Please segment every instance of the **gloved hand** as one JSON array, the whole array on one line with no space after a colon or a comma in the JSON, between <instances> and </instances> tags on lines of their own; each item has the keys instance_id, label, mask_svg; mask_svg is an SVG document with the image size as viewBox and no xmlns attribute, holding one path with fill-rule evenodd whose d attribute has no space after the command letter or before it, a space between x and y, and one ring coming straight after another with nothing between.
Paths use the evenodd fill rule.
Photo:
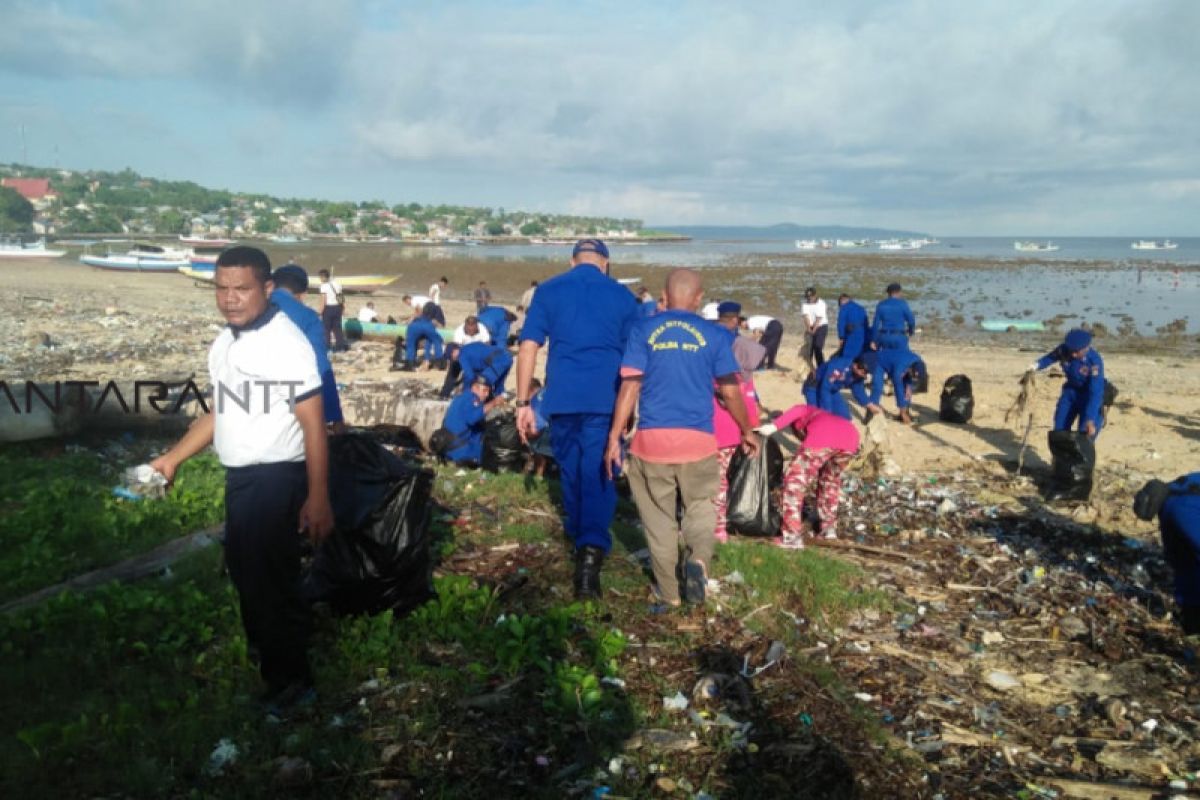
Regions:
<instances>
[{"instance_id":1,"label":"gloved hand","mask_svg":"<svg viewBox=\"0 0 1200 800\"><path fill-rule=\"evenodd\" d=\"M777 426L772 423L768 423L752 429L757 433L765 437L769 437L778 431Z\"/></svg>"}]
</instances>

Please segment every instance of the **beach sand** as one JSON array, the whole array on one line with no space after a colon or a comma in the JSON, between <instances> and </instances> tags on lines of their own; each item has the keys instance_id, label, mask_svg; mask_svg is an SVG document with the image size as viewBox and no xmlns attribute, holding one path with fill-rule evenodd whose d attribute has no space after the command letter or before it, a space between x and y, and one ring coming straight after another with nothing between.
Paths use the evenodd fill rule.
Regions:
<instances>
[{"instance_id":1,"label":"beach sand","mask_svg":"<svg viewBox=\"0 0 1200 800\"><path fill-rule=\"evenodd\" d=\"M125 380L194 373L206 385L206 352L222 323L211 292L176 274L125 274L99 271L65 259L39 264L0 263L0 379L11 385L26 380ZM967 469L1007 477L1015 464L1025 423L1007 425L1003 416L1019 392L1018 381L1027 365L1044 351L1021 346L1022 338L1006 339L1007 345L974 345L917 336L912 345L930 367L930 392L915 399L918 423L912 427L888 423L891 456L904 472L933 475ZM1106 352L1103 336L1095 344L1106 360L1107 376L1121 392L1097 445L1103 472L1131 486L1152 475L1169 479L1200 467L1200 420L1195 416L1200 389L1199 359L1157 347L1152 353ZM415 377L440 386L443 373L390 373L391 342L364 342L333 358L338 380L344 384ZM783 370L757 373L756 381L764 406L777 412L801 401L797 322L784 318L785 336L779 357ZM1035 473L1047 469L1050 458L1045 439L1061 382L1046 376L1043 372L1026 463ZM942 424L937 418L940 387L948 376L966 373L974 383L975 417L969 425ZM476 281L456 273L445 304L449 325L455 326L474 308L467 298ZM546 265L526 265L519 280L511 273L497 296L512 307L527 275L547 270ZM382 318L404 316L399 295L377 295L372 298ZM432 261L407 280L422 290L443 271ZM368 298L349 296L347 314L354 315ZM885 397L884 408L893 412L893 399Z\"/></svg>"}]
</instances>

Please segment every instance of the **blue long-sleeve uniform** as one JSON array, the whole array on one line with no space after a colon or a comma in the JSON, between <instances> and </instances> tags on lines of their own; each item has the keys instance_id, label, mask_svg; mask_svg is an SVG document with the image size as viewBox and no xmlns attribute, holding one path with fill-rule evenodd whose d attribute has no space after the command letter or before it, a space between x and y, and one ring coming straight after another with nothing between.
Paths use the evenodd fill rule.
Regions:
<instances>
[{"instance_id":1,"label":"blue long-sleeve uniform","mask_svg":"<svg viewBox=\"0 0 1200 800\"><path fill-rule=\"evenodd\" d=\"M472 392L466 391L456 396L449 405L442 425L456 437L455 446L447 451L446 457L457 463L470 461L477 463L481 461L486 415L483 402Z\"/></svg>"},{"instance_id":2,"label":"blue long-sleeve uniform","mask_svg":"<svg viewBox=\"0 0 1200 800\"><path fill-rule=\"evenodd\" d=\"M880 350L908 348L908 338L916 329L915 317L906 301L899 297L890 297L877 304L871 328L870 340L878 345Z\"/></svg>"},{"instance_id":3,"label":"blue long-sleeve uniform","mask_svg":"<svg viewBox=\"0 0 1200 800\"><path fill-rule=\"evenodd\" d=\"M269 299L299 328L311 345L316 357L317 365L322 384L321 391L325 421L330 424L344 421L334 373L329 359L323 324L320 315L284 289L275 289Z\"/></svg>"},{"instance_id":4,"label":"blue long-sleeve uniform","mask_svg":"<svg viewBox=\"0 0 1200 800\"><path fill-rule=\"evenodd\" d=\"M487 378L492 389L493 395L503 394L505 381L513 363L513 358L505 348L480 342L464 345L459 352L458 360L463 374L464 392L468 392L477 375L482 375Z\"/></svg>"},{"instance_id":5,"label":"blue long-sleeve uniform","mask_svg":"<svg viewBox=\"0 0 1200 800\"><path fill-rule=\"evenodd\" d=\"M443 341L440 333L432 320L422 317L409 323L406 332L406 358L409 363L416 361L416 353L418 346L423 339L424 342L424 359L429 360L441 359L443 355Z\"/></svg>"},{"instance_id":6,"label":"blue long-sleeve uniform","mask_svg":"<svg viewBox=\"0 0 1200 800\"><path fill-rule=\"evenodd\" d=\"M476 315L479 322L483 324L491 336L491 344L502 347L507 347L509 331L511 324L507 318L507 311L502 306L494 305L488 305L478 311Z\"/></svg>"},{"instance_id":7,"label":"blue long-sleeve uniform","mask_svg":"<svg viewBox=\"0 0 1200 800\"><path fill-rule=\"evenodd\" d=\"M840 355L852 360L862 353L869 342L870 325L866 310L857 302L850 300L839 307L837 319L837 332L841 345Z\"/></svg>"},{"instance_id":8,"label":"blue long-sleeve uniform","mask_svg":"<svg viewBox=\"0 0 1200 800\"><path fill-rule=\"evenodd\" d=\"M1169 485L1171 492L1160 510L1159 521L1165 558L1172 568L1175 580L1175 597L1180 606L1190 607L1200 606L1200 472L1194 472L1178 479Z\"/></svg>"},{"instance_id":9,"label":"blue long-sleeve uniform","mask_svg":"<svg viewBox=\"0 0 1200 800\"><path fill-rule=\"evenodd\" d=\"M852 360L839 355L819 367L812 378L805 385L803 391L806 403L847 419L851 419L851 412L849 406L842 393L843 388L849 388L854 398L859 404L864 406L871 402L866 392L863 378L859 378L851 368Z\"/></svg>"},{"instance_id":10,"label":"blue long-sleeve uniform","mask_svg":"<svg viewBox=\"0 0 1200 800\"><path fill-rule=\"evenodd\" d=\"M1061 345L1037 361L1038 370L1044 369L1056 362L1060 364L1065 376L1064 386L1055 410L1054 430L1069 430L1077 418L1079 431L1083 431L1088 422L1094 423L1098 435L1103 424L1102 409L1105 382L1103 360L1095 350L1089 348L1083 358L1075 359L1065 345Z\"/></svg>"},{"instance_id":11,"label":"blue long-sleeve uniform","mask_svg":"<svg viewBox=\"0 0 1200 800\"><path fill-rule=\"evenodd\" d=\"M639 302L638 311L638 317L641 318L651 317L658 313L657 305L657 301L653 299Z\"/></svg>"},{"instance_id":12,"label":"blue long-sleeve uniform","mask_svg":"<svg viewBox=\"0 0 1200 800\"><path fill-rule=\"evenodd\" d=\"M908 349L886 349L879 351L873 374L870 402L878 405L882 397L885 377L890 378L898 409L910 407L911 401L906 395L906 386L911 382L906 374L913 365L921 361L920 357Z\"/></svg>"}]
</instances>

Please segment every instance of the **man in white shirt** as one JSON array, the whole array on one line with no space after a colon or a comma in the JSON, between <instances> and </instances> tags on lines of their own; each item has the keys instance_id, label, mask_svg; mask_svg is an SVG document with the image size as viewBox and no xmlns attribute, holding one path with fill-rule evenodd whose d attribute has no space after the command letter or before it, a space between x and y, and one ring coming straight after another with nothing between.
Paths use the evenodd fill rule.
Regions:
<instances>
[{"instance_id":1,"label":"man in white shirt","mask_svg":"<svg viewBox=\"0 0 1200 800\"><path fill-rule=\"evenodd\" d=\"M442 290L448 286L448 277L442 276L439 280L434 282L430 287L428 292L431 301L440 306L441 302L441 296Z\"/></svg>"},{"instance_id":2,"label":"man in white shirt","mask_svg":"<svg viewBox=\"0 0 1200 800\"><path fill-rule=\"evenodd\" d=\"M746 328L753 333L767 352L761 365L763 369L777 369L776 357L781 344L783 332L783 325L776 319L766 315L756 315L749 317L746 321Z\"/></svg>"},{"instance_id":3,"label":"man in white shirt","mask_svg":"<svg viewBox=\"0 0 1200 800\"><path fill-rule=\"evenodd\" d=\"M378 321L379 317L373 302L369 301L364 307L359 310L357 317L360 322L367 323L373 323Z\"/></svg>"},{"instance_id":4,"label":"man in white shirt","mask_svg":"<svg viewBox=\"0 0 1200 800\"><path fill-rule=\"evenodd\" d=\"M718 309L720 304L719 300L705 304L701 310L700 314L703 319L716 322L719 318L719 313Z\"/></svg>"},{"instance_id":5,"label":"man in white shirt","mask_svg":"<svg viewBox=\"0 0 1200 800\"><path fill-rule=\"evenodd\" d=\"M801 312L808 332L811 337L811 356L815 364L815 368L819 368L825 361L823 349L828 331L828 315L825 301L819 298L815 287L807 287L805 294L805 301L802 305Z\"/></svg>"},{"instance_id":6,"label":"man in white shirt","mask_svg":"<svg viewBox=\"0 0 1200 800\"><path fill-rule=\"evenodd\" d=\"M491 336L487 328L474 316L468 316L462 325L458 326L454 332L452 342L461 346L477 342L490 342Z\"/></svg>"},{"instance_id":7,"label":"man in white shirt","mask_svg":"<svg viewBox=\"0 0 1200 800\"><path fill-rule=\"evenodd\" d=\"M405 294L402 298L402 302L412 307L415 313L413 318L423 316L433 320L440 326L444 327L446 323L444 313L439 304L429 297L422 295L411 296Z\"/></svg>"},{"instance_id":8,"label":"man in white shirt","mask_svg":"<svg viewBox=\"0 0 1200 800\"><path fill-rule=\"evenodd\" d=\"M530 287L523 292L521 299L520 306L522 307L527 311L531 304L538 286L538 281L531 281Z\"/></svg>"},{"instance_id":9,"label":"man in white shirt","mask_svg":"<svg viewBox=\"0 0 1200 800\"><path fill-rule=\"evenodd\" d=\"M268 686L267 705L276 716L295 704L311 702L314 696L307 652L311 613L300 593L300 535L306 533L315 546L332 532L334 521L328 493L328 452L320 378L313 349L303 333L269 300L271 268L267 255L255 247L235 247L221 253L214 268L217 305L228 324L213 343L208 361L213 388L213 409L194 423L177 444L151 464L171 482L180 464L212 444L226 471L224 548L229 573L238 592L247 641L258 655L261 673Z\"/></svg>"},{"instance_id":10,"label":"man in white shirt","mask_svg":"<svg viewBox=\"0 0 1200 800\"><path fill-rule=\"evenodd\" d=\"M333 342L332 351L337 352L347 351L349 347L344 337L342 326L343 310L343 289L337 282L332 280L329 271L324 269L319 271L320 282L319 289L320 304L319 309L325 332L325 339L327 346L332 336Z\"/></svg>"}]
</instances>

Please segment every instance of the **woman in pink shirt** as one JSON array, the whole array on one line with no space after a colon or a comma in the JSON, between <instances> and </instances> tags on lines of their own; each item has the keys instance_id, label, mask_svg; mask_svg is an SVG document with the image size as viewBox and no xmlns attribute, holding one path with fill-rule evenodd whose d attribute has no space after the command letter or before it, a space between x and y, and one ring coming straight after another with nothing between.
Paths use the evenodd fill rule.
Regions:
<instances>
[{"instance_id":1,"label":"woman in pink shirt","mask_svg":"<svg viewBox=\"0 0 1200 800\"><path fill-rule=\"evenodd\" d=\"M721 403L718 397L714 396L714 430L718 445L719 478L718 491L715 499L717 518L715 534L717 541L723 543L727 541L728 472L731 459L742 441L742 435L738 426L729 412ZM738 386L743 398L752 427L757 426L759 421L757 392L752 380L747 378L743 373L738 375Z\"/></svg>"},{"instance_id":2,"label":"woman in pink shirt","mask_svg":"<svg viewBox=\"0 0 1200 800\"><path fill-rule=\"evenodd\" d=\"M816 503L820 524L820 536L829 539L836 539L837 517L843 473L859 446L859 434L851 421L809 405L797 405L780 415L774 422L756 429L766 437L789 426L802 438L801 448L785 473L782 490L782 547L797 549L803 548L803 504L810 488L816 484Z\"/></svg>"}]
</instances>

